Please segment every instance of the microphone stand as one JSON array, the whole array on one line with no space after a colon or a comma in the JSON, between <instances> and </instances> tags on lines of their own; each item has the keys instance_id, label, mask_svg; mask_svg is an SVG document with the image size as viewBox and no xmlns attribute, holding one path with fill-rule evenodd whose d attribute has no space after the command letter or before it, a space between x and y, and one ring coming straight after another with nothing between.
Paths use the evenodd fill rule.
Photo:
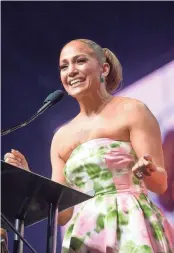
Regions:
<instances>
[{"instance_id":1,"label":"microphone stand","mask_svg":"<svg viewBox=\"0 0 174 253\"><path fill-rule=\"evenodd\" d=\"M15 223L15 227L11 224L5 216L1 213L1 217L4 222L12 229L17 236L14 238L16 239L15 242L15 246L13 250L13 253L19 253L23 252L23 248L21 244L19 248L18 246L19 242L20 244L19 237L20 239L33 253L37 253L34 249L24 238L21 234L22 233L23 235L24 225L24 221L22 220L16 219Z\"/></svg>"},{"instance_id":2,"label":"microphone stand","mask_svg":"<svg viewBox=\"0 0 174 253\"><path fill-rule=\"evenodd\" d=\"M35 114L30 118L26 121L25 121L19 125L16 126L12 128L6 130L2 130L1 132L1 136L7 135L8 134L16 130L26 126L36 118L44 112L50 107L52 106L52 104L50 101L48 102L42 107L38 110L36 114Z\"/></svg>"},{"instance_id":3,"label":"microphone stand","mask_svg":"<svg viewBox=\"0 0 174 253\"><path fill-rule=\"evenodd\" d=\"M1 136L3 136L12 132L27 125L31 122L37 117L41 114L46 110L58 102L63 98L64 94L65 93L61 90L56 90L56 91L52 93L45 99L44 104L31 118L24 122L19 125L16 126L12 128L6 130L2 130L1 132Z\"/></svg>"}]
</instances>

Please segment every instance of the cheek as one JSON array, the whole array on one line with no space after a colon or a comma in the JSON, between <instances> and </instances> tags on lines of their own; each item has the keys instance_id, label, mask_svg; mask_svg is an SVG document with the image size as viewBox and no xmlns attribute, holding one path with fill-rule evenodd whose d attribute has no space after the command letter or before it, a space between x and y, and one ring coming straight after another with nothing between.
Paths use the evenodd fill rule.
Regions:
<instances>
[{"instance_id":1,"label":"cheek","mask_svg":"<svg viewBox=\"0 0 174 253\"><path fill-rule=\"evenodd\" d=\"M96 83L100 83L100 74L97 69L95 70L96 69L91 69L89 73L90 79L94 81Z\"/></svg>"},{"instance_id":2,"label":"cheek","mask_svg":"<svg viewBox=\"0 0 174 253\"><path fill-rule=\"evenodd\" d=\"M66 75L64 74L60 74L60 79L63 85L67 84L66 83Z\"/></svg>"},{"instance_id":3,"label":"cheek","mask_svg":"<svg viewBox=\"0 0 174 253\"><path fill-rule=\"evenodd\" d=\"M65 90L66 91L68 92L68 84L66 83L66 79L65 75L61 74L60 77L61 83L63 87Z\"/></svg>"},{"instance_id":4,"label":"cheek","mask_svg":"<svg viewBox=\"0 0 174 253\"><path fill-rule=\"evenodd\" d=\"M98 69L94 68L96 67L91 65L90 66L86 66L82 71L85 75L90 77L91 78L96 80L99 79L100 74L98 73Z\"/></svg>"}]
</instances>

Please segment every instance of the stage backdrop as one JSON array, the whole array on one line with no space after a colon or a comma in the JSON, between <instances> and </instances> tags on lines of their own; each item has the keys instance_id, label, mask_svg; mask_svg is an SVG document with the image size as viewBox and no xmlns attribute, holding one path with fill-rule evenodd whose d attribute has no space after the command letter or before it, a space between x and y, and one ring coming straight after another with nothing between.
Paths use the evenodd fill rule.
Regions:
<instances>
[{"instance_id":1,"label":"stage backdrop","mask_svg":"<svg viewBox=\"0 0 174 253\"><path fill-rule=\"evenodd\" d=\"M149 191L149 195L152 201L159 207L163 210L168 219L174 228L174 173L173 171L174 163L173 159L174 155L171 150L174 150L174 70L174 60L166 65L145 77L134 83L128 87L117 92L116 96L117 95L134 98L140 100L146 104L153 113L159 122L162 135L165 160L166 168L168 172L169 176L169 186L167 192L161 196L155 194ZM63 238L64 232L68 224L61 228L62 239ZM79 206L76 206L74 214L76 213Z\"/></svg>"}]
</instances>

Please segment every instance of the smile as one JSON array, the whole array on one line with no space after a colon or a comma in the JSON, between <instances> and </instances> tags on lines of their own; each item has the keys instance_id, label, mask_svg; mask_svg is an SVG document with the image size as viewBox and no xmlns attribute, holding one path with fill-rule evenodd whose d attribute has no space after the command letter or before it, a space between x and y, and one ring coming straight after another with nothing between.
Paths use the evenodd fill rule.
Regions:
<instances>
[{"instance_id":1,"label":"smile","mask_svg":"<svg viewBox=\"0 0 174 253\"><path fill-rule=\"evenodd\" d=\"M70 81L70 86L71 86L75 87L84 82L84 80L80 79L77 79Z\"/></svg>"}]
</instances>

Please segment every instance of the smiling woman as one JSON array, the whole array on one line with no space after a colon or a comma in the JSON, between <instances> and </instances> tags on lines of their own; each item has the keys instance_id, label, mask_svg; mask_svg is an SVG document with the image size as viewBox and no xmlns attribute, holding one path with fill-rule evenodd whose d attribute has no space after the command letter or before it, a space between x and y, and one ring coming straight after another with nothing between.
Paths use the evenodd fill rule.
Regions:
<instances>
[{"instance_id":1,"label":"smiling woman","mask_svg":"<svg viewBox=\"0 0 174 253\"><path fill-rule=\"evenodd\" d=\"M130 98L110 95L122 80L122 68L116 56L108 49L103 49L93 41L78 39L70 42L64 46L60 54L60 75L63 86L68 93L78 101L80 109L79 114L55 133L51 146L52 180L69 186L85 193L94 192L95 196L81 205L77 213L73 214L73 207L60 213L58 219L58 225L64 225L69 222L62 244L62 253L73 252L90 253L132 253L138 252L157 253L161 252L165 253L174 252L174 232L159 208L152 203L148 197L147 190L160 194L167 190L167 174L164 165L160 129L157 121L152 113L142 102ZM28 165L24 156L19 152L5 154L5 161L27 169Z\"/></svg>"},{"instance_id":2,"label":"smiling woman","mask_svg":"<svg viewBox=\"0 0 174 253\"><path fill-rule=\"evenodd\" d=\"M74 40L64 46L61 53L60 57L60 61L61 79L64 87L71 96L76 93L71 93L71 89L68 89L68 84L74 88L79 86L83 84L83 88L85 84L84 82L86 79L86 84L88 88L91 87L90 83L94 82L99 85L105 77L106 90L110 93L114 91L122 80L122 68L120 63L116 56L107 48L102 49L99 45L92 41L84 39L77 39L79 40ZM99 73L98 79L96 73L101 71L102 68L102 77ZM68 72L69 78L66 78Z\"/></svg>"}]
</instances>

